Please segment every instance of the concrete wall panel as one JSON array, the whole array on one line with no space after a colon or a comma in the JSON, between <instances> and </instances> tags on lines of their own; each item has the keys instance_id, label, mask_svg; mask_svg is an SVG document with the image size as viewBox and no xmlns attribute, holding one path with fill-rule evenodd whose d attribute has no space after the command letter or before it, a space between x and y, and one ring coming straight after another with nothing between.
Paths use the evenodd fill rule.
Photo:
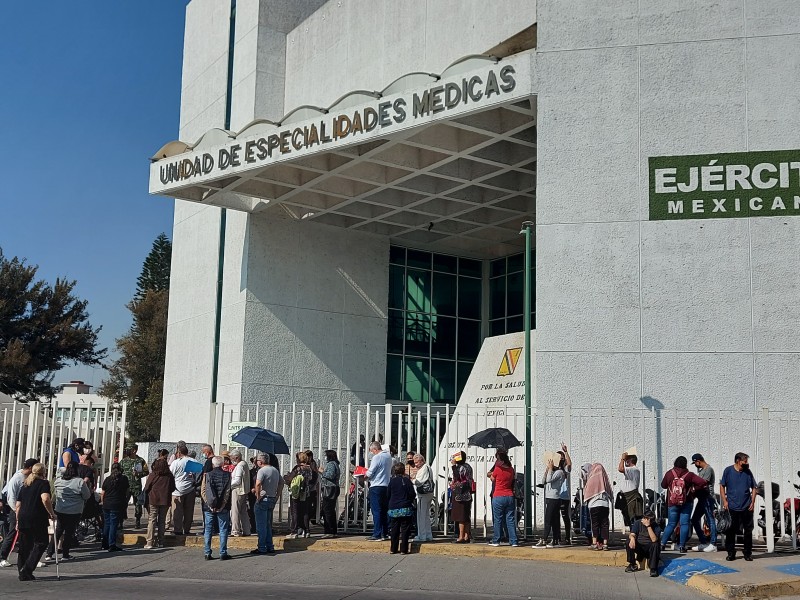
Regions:
<instances>
[{"instance_id":1,"label":"concrete wall panel","mask_svg":"<svg viewBox=\"0 0 800 600\"><path fill-rule=\"evenodd\" d=\"M739 37L744 35L743 0L646 0L639 3L639 43L643 45L648 44L658 44Z\"/></svg>"},{"instance_id":2,"label":"concrete wall panel","mask_svg":"<svg viewBox=\"0 0 800 600\"><path fill-rule=\"evenodd\" d=\"M551 407L563 407L569 405L576 407L611 408L641 408L640 398L641 392L641 374L640 355L636 353L540 352L536 354L537 374L535 396L537 405ZM569 373L569 377L565 377L564 373Z\"/></svg>"},{"instance_id":3,"label":"concrete wall panel","mask_svg":"<svg viewBox=\"0 0 800 600\"><path fill-rule=\"evenodd\" d=\"M752 350L751 331L749 266L747 221L740 219L648 222L642 224L642 346L644 351L721 352L748 352Z\"/></svg>"},{"instance_id":4,"label":"concrete wall panel","mask_svg":"<svg viewBox=\"0 0 800 600\"><path fill-rule=\"evenodd\" d=\"M753 38L747 40L747 118L748 144L750 150L800 149L800 96L796 92L800 84L800 35L790 35L776 38Z\"/></svg>"},{"instance_id":5,"label":"concrete wall panel","mask_svg":"<svg viewBox=\"0 0 800 600\"><path fill-rule=\"evenodd\" d=\"M756 36L779 35L800 33L800 4L794 0L745 0L746 32L748 36Z\"/></svg>"},{"instance_id":6,"label":"concrete wall panel","mask_svg":"<svg viewBox=\"0 0 800 600\"><path fill-rule=\"evenodd\" d=\"M638 58L635 47L545 54L539 57L537 64L541 83L538 105L538 146L545 150L538 153L537 204L537 220L538 224L601 221L637 220L639 209L636 190L638 183ZM561 148L562 152L548 152L547 148Z\"/></svg>"},{"instance_id":7,"label":"concrete wall panel","mask_svg":"<svg viewBox=\"0 0 800 600\"><path fill-rule=\"evenodd\" d=\"M537 0L538 47L542 52L576 49L636 45L638 36L638 26L637 17L639 0L619 0L612 2L597 2L593 0L572 0L567 11L563 0Z\"/></svg>"},{"instance_id":8,"label":"concrete wall panel","mask_svg":"<svg viewBox=\"0 0 800 600\"><path fill-rule=\"evenodd\" d=\"M758 408L765 407L778 411L797 411L797 391L800 387L800 353L796 352L792 354L757 354L756 359L756 402ZM796 449L796 431L794 431L794 445Z\"/></svg>"},{"instance_id":9,"label":"concrete wall panel","mask_svg":"<svg viewBox=\"0 0 800 600\"><path fill-rule=\"evenodd\" d=\"M753 397L753 361L752 354L719 353L715 354L701 353L646 353L642 355L644 395L656 400L667 410L686 411L723 408L729 412L754 410Z\"/></svg>"},{"instance_id":10,"label":"concrete wall panel","mask_svg":"<svg viewBox=\"0 0 800 600\"><path fill-rule=\"evenodd\" d=\"M752 245L752 283L755 348L756 352L800 352L800 270L797 265L800 260L800 221L797 217L775 218L752 219L751 225Z\"/></svg>"},{"instance_id":11,"label":"concrete wall panel","mask_svg":"<svg viewBox=\"0 0 800 600\"><path fill-rule=\"evenodd\" d=\"M536 277L538 349L546 351L593 351L630 352L639 350L639 327L638 254L637 243L639 226L635 223L590 224L537 226L537 240Z\"/></svg>"}]
</instances>

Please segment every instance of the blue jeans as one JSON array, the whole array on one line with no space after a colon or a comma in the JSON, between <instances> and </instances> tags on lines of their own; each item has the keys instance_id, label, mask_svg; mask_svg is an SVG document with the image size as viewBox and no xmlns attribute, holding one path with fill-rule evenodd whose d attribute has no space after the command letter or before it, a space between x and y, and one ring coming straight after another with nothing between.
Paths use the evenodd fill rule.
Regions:
<instances>
[{"instance_id":1,"label":"blue jeans","mask_svg":"<svg viewBox=\"0 0 800 600\"><path fill-rule=\"evenodd\" d=\"M273 512L276 502L276 498L267 498L256 502L254 506L254 513L258 538L258 548L259 552L274 552L273 532L272 528L273 524Z\"/></svg>"},{"instance_id":2,"label":"blue jeans","mask_svg":"<svg viewBox=\"0 0 800 600\"><path fill-rule=\"evenodd\" d=\"M377 539L381 539L389 536L388 521L388 486L374 486L369 488L369 496L370 506L373 518L374 526L372 538Z\"/></svg>"},{"instance_id":3,"label":"blue jeans","mask_svg":"<svg viewBox=\"0 0 800 600\"><path fill-rule=\"evenodd\" d=\"M492 543L499 543L505 528L509 542L513 545L518 543L515 521L516 503L513 496L493 497L492 500L493 532Z\"/></svg>"},{"instance_id":4,"label":"blue jeans","mask_svg":"<svg viewBox=\"0 0 800 600\"><path fill-rule=\"evenodd\" d=\"M230 511L226 510L218 512L213 512L208 510L204 510L204 552L207 556L211 554L211 544L214 528L214 523L218 526L220 542L220 555L227 555L227 542L231 528Z\"/></svg>"},{"instance_id":5,"label":"blue jeans","mask_svg":"<svg viewBox=\"0 0 800 600\"><path fill-rule=\"evenodd\" d=\"M714 501L710 494L703 498L699 499L693 513L691 521L693 527L701 544L708 544L706 543L716 544L717 540L717 536L716 521L713 514L714 506ZM709 526L710 539L705 534L702 527L702 517L706 515L706 520Z\"/></svg>"},{"instance_id":6,"label":"blue jeans","mask_svg":"<svg viewBox=\"0 0 800 600\"><path fill-rule=\"evenodd\" d=\"M119 513L115 511L103 509L104 521L102 542L103 546L113 547L116 546L119 521Z\"/></svg>"},{"instance_id":7,"label":"blue jeans","mask_svg":"<svg viewBox=\"0 0 800 600\"><path fill-rule=\"evenodd\" d=\"M661 544L665 546L672 535L677 525L680 524L680 528L679 545L681 548L685 547L690 533L690 519L693 503L687 502L681 506L668 506L668 522L662 535Z\"/></svg>"}]
</instances>

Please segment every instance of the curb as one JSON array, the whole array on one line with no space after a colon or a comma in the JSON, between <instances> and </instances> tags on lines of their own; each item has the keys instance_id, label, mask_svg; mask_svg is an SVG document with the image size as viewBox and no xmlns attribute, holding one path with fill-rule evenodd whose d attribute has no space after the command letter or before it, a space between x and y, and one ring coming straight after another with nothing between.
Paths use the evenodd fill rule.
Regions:
<instances>
[{"instance_id":1,"label":"curb","mask_svg":"<svg viewBox=\"0 0 800 600\"><path fill-rule=\"evenodd\" d=\"M717 578L707 575L699 574L693 576L687 581L686 585L696 590L722 600L734 600L748 598L765 599L800 594L800 579L796 578L780 580L772 582L747 584L729 584Z\"/></svg>"},{"instance_id":2,"label":"curb","mask_svg":"<svg viewBox=\"0 0 800 600\"><path fill-rule=\"evenodd\" d=\"M498 558L531 561L566 562L574 564L609 567L621 567L627 564L625 552L620 550L597 552L588 550L588 547L581 546L553 549L534 549L529 546L514 548L508 546L492 547L484 543L454 544L442 539L442 541L410 544L411 554L447 556L462 558ZM308 538L288 539L282 536L275 536L274 541L275 549L287 552L308 551L317 552L372 553L389 552L389 542L370 542L360 537L346 537L331 539ZM165 538L165 547L203 547L204 541L202 535L170 536ZM228 537L228 549L243 550L253 550L256 546L256 536L248 537ZM145 544L145 535L128 533L121 538L124 545L141 546Z\"/></svg>"}]
</instances>

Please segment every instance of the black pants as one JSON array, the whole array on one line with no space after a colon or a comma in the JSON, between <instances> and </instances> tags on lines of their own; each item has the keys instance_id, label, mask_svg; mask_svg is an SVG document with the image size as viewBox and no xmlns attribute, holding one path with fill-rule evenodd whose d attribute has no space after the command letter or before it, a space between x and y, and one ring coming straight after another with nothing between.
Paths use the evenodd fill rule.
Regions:
<instances>
[{"instance_id":1,"label":"black pants","mask_svg":"<svg viewBox=\"0 0 800 600\"><path fill-rule=\"evenodd\" d=\"M627 542L626 544L627 560L629 564L633 564L642 559L648 558L650 570L656 570L660 560L660 539L655 542L647 544L636 543L636 549L631 549Z\"/></svg>"},{"instance_id":2,"label":"black pants","mask_svg":"<svg viewBox=\"0 0 800 600\"><path fill-rule=\"evenodd\" d=\"M28 528L19 530L17 566L20 575L31 575L35 569L46 549L48 544L48 539L47 526L39 528Z\"/></svg>"},{"instance_id":3,"label":"black pants","mask_svg":"<svg viewBox=\"0 0 800 600\"><path fill-rule=\"evenodd\" d=\"M336 513L337 511L338 497L328 499L323 496L321 509L324 521L324 534L337 535L337 517Z\"/></svg>"},{"instance_id":4,"label":"black pants","mask_svg":"<svg viewBox=\"0 0 800 600\"><path fill-rule=\"evenodd\" d=\"M295 526L292 532L295 533L302 529L306 533L310 533L310 502L308 499L303 501L297 500L293 500L293 504L291 507L293 519Z\"/></svg>"},{"instance_id":5,"label":"black pants","mask_svg":"<svg viewBox=\"0 0 800 600\"><path fill-rule=\"evenodd\" d=\"M570 539L571 528L570 509L570 500L560 499L560 510L561 516L564 526L565 540L569 541Z\"/></svg>"},{"instance_id":6,"label":"black pants","mask_svg":"<svg viewBox=\"0 0 800 600\"><path fill-rule=\"evenodd\" d=\"M6 560L10 554L16 535L16 515L14 510L7 515L6 532L5 536L3 539L2 545L0 545L0 560Z\"/></svg>"},{"instance_id":7,"label":"black pants","mask_svg":"<svg viewBox=\"0 0 800 600\"><path fill-rule=\"evenodd\" d=\"M749 510L739 511L730 510L731 522L730 528L725 535L725 548L729 556L735 556L736 551L735 546L736 536L740 528L743 528L743 556L750 556L752 553L752 534L754 526L754 512Z\"/></svg>"},{"instance_id":8,"label":"black pants","mask_svg":"<svg viewBox=\"0 0 800 600\"><path fill-rule=\"evenodd\" d=\"M55 547L54 540L60 540L63 534L64 538L62 544L62 554L69 557L69 551L73 546L73 542L78 524L81 518L81 514L73 514L57 513L57 522L54 539L51 539L46 552L47 556L52 556L55 551Z\"/></svg>"},{"instance_id":9,"label":"black pants","mask_svg":"<svg viewBox=\"0 0 800 600\"><path fill-rule=\"evenodd\" d=\"M609 506L601 506L599 507L590 508L590 517L593 537L597 539L598 543L608 544L609 538Z\"/></svg>"},{"instance_id":10,"label":"black pants","mask_svg":"<svg viewBox=\"0 0 800 600\"><path fill-rule=\"evenodd\" d=\"M552 539L553 543L560 542L561 538L560 517L560 499L553 499L545 498L545 505L544 539L547 539L552 531Z\"/></svg>"},{"instance_id":11,"label":"black pants","mask_svg":"<svg viewBox=\"0 0 800 600\"><path fill-rule=\"evenodd\" d=\"M408 553L409 547L409 538L411 529L412 517L395 517L391 519L390 530L391 534L390 539L390 550L393 554L399 551L404 554Z\"/></svg>"}]
</instances>

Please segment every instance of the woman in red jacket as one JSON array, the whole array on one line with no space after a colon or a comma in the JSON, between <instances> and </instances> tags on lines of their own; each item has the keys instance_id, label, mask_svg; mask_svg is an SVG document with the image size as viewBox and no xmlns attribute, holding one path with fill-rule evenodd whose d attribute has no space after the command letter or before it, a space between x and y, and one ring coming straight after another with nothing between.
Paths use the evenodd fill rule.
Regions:
<instances>
[{"instance_id":1,"label":"woman in red jacket","mask_svg":"<svg viewBox=\"0 0 800 600\"><path fill-rule=\"evenodd\" d=\"M674 462L673 468L665 473L660 486L667 490L668 522L662 534L661 544L663 550L678 524L680 524L679 548L682 555L687 552L686 546L690 532L690 519L696 491L707 487L707 482L700 477L688 471L688 462L686 457L680 455Z\"/></svg>"}]
</instances>

